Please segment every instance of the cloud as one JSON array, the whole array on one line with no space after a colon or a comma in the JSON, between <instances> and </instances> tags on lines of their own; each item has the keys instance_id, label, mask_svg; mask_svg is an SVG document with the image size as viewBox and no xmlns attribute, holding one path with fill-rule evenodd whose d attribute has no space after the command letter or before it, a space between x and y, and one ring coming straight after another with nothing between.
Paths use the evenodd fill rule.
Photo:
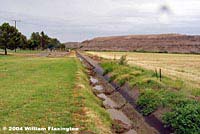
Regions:
<instances>
[{"instance_id":1,"label":"cloud","mask_svg":"<svg viewBox=\"0 0 200 134\"><path fill-rule=\"evenodd\" d=\"M0 23L7 21L13 24L10 20L13 19L19 19L22 21L18 23L19 30L29 36L34 31L44 31L51 36L57 37L62 41L80 41L98 36L130 34L162 33L172 32L181 33L199 34L200 30L198 30L200 21L200 1L196 0L157 0L147 1L149 0L72 0L59 0L55 1L49 0L16 0L18 1L10 0L5 0L7 1L0 0L1 5L0 14Z\"/></svg>"}]
</instances>

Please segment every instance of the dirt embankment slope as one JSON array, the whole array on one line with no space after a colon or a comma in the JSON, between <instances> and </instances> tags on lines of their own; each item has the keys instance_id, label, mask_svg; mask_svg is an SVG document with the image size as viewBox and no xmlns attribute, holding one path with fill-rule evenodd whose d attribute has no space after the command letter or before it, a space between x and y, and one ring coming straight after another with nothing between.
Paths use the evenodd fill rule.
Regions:
<instances>
[{"instance_id":1,"label":"dirt embankment slope","mask_svg":"<svg viewBox=\"0 0 200 134\"><path fill-rule=\"evenodd\" d=\"M200 53L200 36L185 35L177 34L157 34L153 35L136 35L122 36L102 37L95 38L91 40L87 40L82 42L81 45L81 49L84 50L113 51L139 51L144 52L142 51L153 52L159 52L180 53Z\"/></svg>"}]
</instances>

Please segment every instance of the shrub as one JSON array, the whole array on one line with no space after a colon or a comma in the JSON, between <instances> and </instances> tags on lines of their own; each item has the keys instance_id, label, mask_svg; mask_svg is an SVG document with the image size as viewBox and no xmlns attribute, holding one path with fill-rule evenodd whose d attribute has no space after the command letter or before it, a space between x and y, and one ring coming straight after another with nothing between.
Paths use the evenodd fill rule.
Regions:
<instances>
[{"instance_id":1,"label":"shrub","mask_svg":"<svg viewBox=\"0 0 200 134\"><path fill-rule=\"evenodd\" d=\"M104 70L103 75L105 75L109 73L110 71L111 73L113 69L112 68L108 68Z\"/></svg>"},{"instance_id":2,"label":"shrub","mask_svg":"<svg viewBox=\"0 0 200 134\"><path fill-rule=\"evenodd\" d=\"M171 110L173 111L165 113L163 117L163 120L166 125L167 126L171 126L174 130L176 134L199 134L200 130L200 104L199 102L191 101L182 101L184 102L180 103Z\"/></svg>"},{"instance_id":3,"label":"shrub","mask_svg":"<svg viewBox=\"0 0 200 134\"><path fill-rule=\"evenodd\" d=\"M133 70L135 71L130 71L130 75L132 75L136 77L137 76L143 75L142 74L142 72L138 70Z\"/></svg>"},{"instance_id":4,"label":"shrub","mask_svg":"<svg viewBox=\"0 0 200 134\"><path fill-rule=\"evenodd\" d=\"M190 92L192 92L192 95L196 96L200 96L200 88L195 88L197 89L194 89Z\"/></svg>"},{"instance_id":5,"label":"shrub","mask_svg":"<svg viewBox=\"0 0 200 134\"><path fill-rule=\"evenodd\" d=\"M148 115L154 111L158 108L158 106L162 104L162 89L161 91L157 91L150 89L146 89L139 97L138 101L137 102L138 107L139 105L140 112L144 115Z\"/></svg>"},{"instance_id":6,"label":"shrub","mask_svg":"<svg viewBox=\"0 0 200 134\"><path fill-rule=\"evenodd\" d=\"M136 84L139 88L143 89L148 88L159 89L164 87L164 85L160 82L157 80L156 80L149 78L141 78L137 83L136 81Z\"/></svg>"},{"instance_id":7,"label":"shrub","mask_svg":"<svg viewBox=\"0 0 200 134\"><path fill-rule=\"evenodd\" d=\"M120 86L124 85L126 82L127 80L128 82L129 76L125 75L121 75L123 76L117 78L116 80Z\"/></svg>"},{"instance_id":8,"label":"shrub","mask_svg":"<svg viewBox=\"0 0 200 134\"><path fill-rule=\"evenodd\" d=\"M115 70L116 66L117 65L112 62L103 62L105 63L101 63L101 65L104 69L103 75L107 75L106 74L111 72L114 70Z\"/></svg>"},{"instance_id":9,"label":"shrub","mask_svg":"<svg viewBox=\"0 0 200 134\"><path fill-rule=\"evenodd\" d=\"M126 55L122 55L120 58L118 63L121 65L127 65L127 61L126 57L128 57Z\"/></svg>"}]
</instances>

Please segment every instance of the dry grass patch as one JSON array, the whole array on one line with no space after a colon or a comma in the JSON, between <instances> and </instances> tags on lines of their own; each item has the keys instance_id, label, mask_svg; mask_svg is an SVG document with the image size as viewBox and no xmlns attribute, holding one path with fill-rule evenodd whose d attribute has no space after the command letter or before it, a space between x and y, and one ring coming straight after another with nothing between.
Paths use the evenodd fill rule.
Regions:
<instances>
[{"instance_id":1,"label":"dry grass patch","mask_svg":"<svg viewBox=\"0 0 200 134\"><path fill-rule=\"evenodd\" d=\"M138 66L142 67L146 69L153 70L161 68L162 70L163 75L169 76L170 78L175 80L180 79L184 82L187 89L187 92L191 93L195 95L196 94L200 95L200 92L198 88L200 87L200 55L186 54L173 54L153 53L147 53L127 52L87 52L87 53L101 57L108 59L119 59L123 55L127 55L128 64L132 65L133 66Z\"/></svg>"}]
</instances>

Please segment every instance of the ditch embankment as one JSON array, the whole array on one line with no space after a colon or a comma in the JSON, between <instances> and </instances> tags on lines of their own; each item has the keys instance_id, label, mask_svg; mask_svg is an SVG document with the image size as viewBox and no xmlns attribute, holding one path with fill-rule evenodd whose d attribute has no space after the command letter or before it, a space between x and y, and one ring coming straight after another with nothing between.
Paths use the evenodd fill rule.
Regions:
<instances>
[{"instance_id":1,"label":"ditch embankment","mask_svg":"<svg viewBox=\"0 0 200 134\"><path fill-rule=\"evenodd\" d=\"M90 71L89 76L90 74L90 79L91 83L94 87L94 92L96 96L103 100L103 107L105 107L110 114L111 116L118 125L120 124L121 129L116 130L116 124L114 124L115 129L117 133L127 132L131 131L135 131L139 134L168 134L172 132L170 128L166 128L162 122L157 117L152 114L148 116L143 116L143 115L139 113L139 110L136 104L136 99L138 96L137 90L133 90L136 92L130 92L131 90L129 85L125 84L124 86L120 86L115 82L111 82L109 81L110 79L109 75L104 75L104 70L97 62L86 55L80 52L77 52L77 55L85 65ZM123 122L122 124L123 121L118 121L121 120L125 120L125 127L122 127ZM116 115L122 116L120 118L116 117ZM131 120L131 124L126 122L130 122L126 120ZM96 83L99 82L98 84Z\"/></svg>"}]
</instances>

